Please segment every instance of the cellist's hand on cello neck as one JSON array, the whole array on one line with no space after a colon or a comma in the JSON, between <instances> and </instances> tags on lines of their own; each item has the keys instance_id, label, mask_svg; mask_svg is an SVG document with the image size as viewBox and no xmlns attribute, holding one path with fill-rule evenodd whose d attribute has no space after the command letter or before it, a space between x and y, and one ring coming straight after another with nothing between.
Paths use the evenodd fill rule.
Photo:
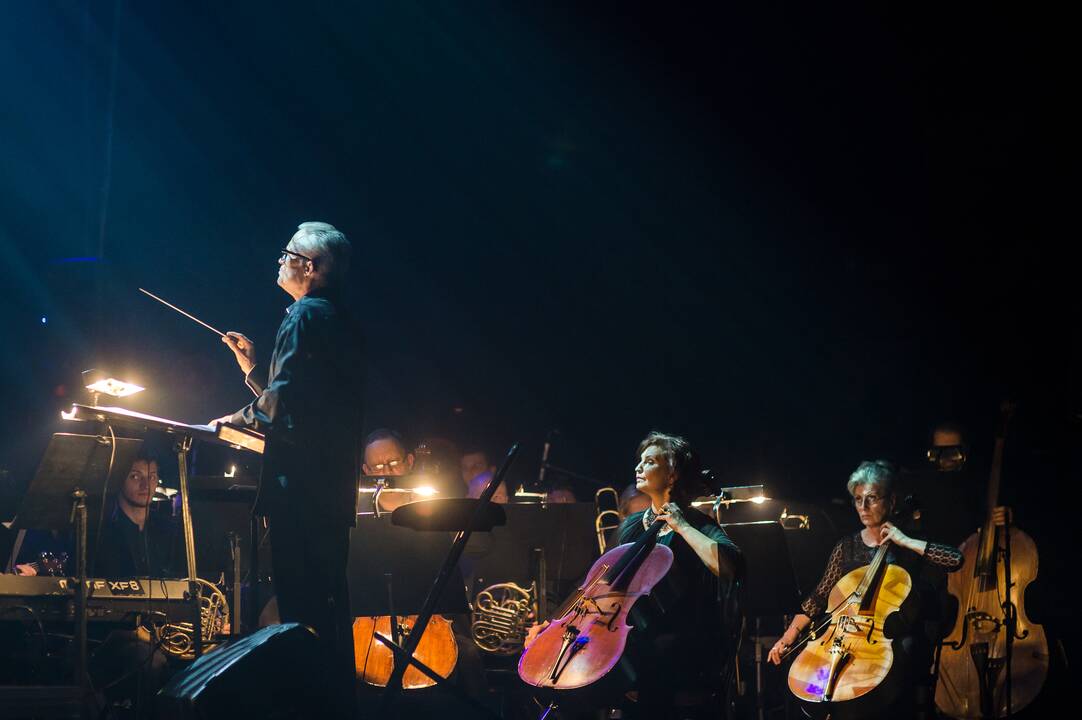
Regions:
<instances>
[{"instance_id":1,"label":"cellist's hand on cello neck","mask_svg":"<svg viewBox=\"0 0 1082 720\"><path fill-rule=\"evenodd\" d=\"M916 540L906 535L897 527L888 521L881 526L878 540L878 544L882 544L889 541L900 547L908 549L921 555L925 553L927 542L923 540Z\"/></svg>"},{"instance_id":2,"label":"cellist's hand on cello neck","mask_svg":"<svg viewBox=\"0 0 1082 720\"><path fill-rule=\"evenodd\" d=\"M657 514L657 519L666 523L675 532L680 533L691 527L678 505L674 502L670 502L663 505L661 513Z\"/></svg>"},{"instance_id":3,"label":"cellist's hand on cello neck","mask_svg":"<svg viewBox=\"0 0 1082 720\"><path fill-rule=\"evenodd\" d=\"M678 504L674 502L666 502L657 516L657 521L665 522L675 533L681 536L714 576L721 576L723 568L726 576L730 576L736 571L730 564L723 567L719 564L719 556L716 543L700 531L687 520Z\"/></svg>"}]
</instances>

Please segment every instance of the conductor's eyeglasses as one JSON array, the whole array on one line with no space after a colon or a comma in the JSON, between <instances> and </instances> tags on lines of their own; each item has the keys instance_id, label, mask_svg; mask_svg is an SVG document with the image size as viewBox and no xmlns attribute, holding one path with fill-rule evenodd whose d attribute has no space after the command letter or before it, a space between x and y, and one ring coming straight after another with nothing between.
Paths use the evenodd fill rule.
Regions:
<instances>
[{"instance_id":1,"label":"conductor's eyeglasses","mask_svg":"<svg viewBox=\"0 0 1082 720\"><path fill-rule=\"evenodd\" d=\"M298 258L304 261L310 262L314 264L313 258L307 256L284 248L281 250L282 254L279 259L279 263L284 263L293 257Z\"/></svg>"}]
</instances>

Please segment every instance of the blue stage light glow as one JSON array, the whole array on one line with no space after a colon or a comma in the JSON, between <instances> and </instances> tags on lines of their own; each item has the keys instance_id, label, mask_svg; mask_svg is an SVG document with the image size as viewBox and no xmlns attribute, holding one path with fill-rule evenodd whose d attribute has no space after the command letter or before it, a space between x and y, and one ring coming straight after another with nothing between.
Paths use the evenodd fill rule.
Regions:
<instances>
[{"instance_id":1,"label":"blue stage light glow","mask_svg":"<svg viewBox=\"0 0 1082 720\"><path fill-rule=\"evenodd\" d=\"M101 261L101 258L93 256L77 256L76 257L58 258L52 262L56 264L67 263L93 263Z\"/></svg>"},{"instance_id":2,"label":"blue stage light glow","mask_svg":"<svg viewBox=\"0 0 1082 720\"><path fill-rule=\"evenodd\" d=\"M40 319L40 320L43 325L46 324L47 324L47 317L43 316Z\"/></svg>"}]
</instances>

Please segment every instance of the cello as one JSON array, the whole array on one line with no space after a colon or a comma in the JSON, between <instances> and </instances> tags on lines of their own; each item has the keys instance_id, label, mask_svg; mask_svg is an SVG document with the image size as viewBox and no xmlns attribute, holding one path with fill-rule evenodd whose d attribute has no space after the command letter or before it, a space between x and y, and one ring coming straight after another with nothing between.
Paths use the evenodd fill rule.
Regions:
<instances>
[{"instance_id":1,"label":"cello","mask_svg":"<svg viewBox=\"0 0 1082 720\"><path fill-rule=\"evenodd\" d=\"M1043 627L1029 621L1022 603L1025 589L1037 575L1038 557L1035 542L1018 527L995 525L993 511L998 503L1006 426L1013 412L1012 404L1004 403L997 431L987 493L987 515L983 526L961 545L964 560L961 570L948 576L948 592L959 600L958 615L951 633L942 644L935 704L945 714L958 719L1004 717L1028 705L1040 692L1048 671L1049 658L1047 641Z\"/></svg>"},{"instance_id":2,"label":"cello","mask_svg":"<svg viewBox=\"0 0 1082 720\"><path fill-rule=\"evenodd\" d=\"M904 568L886 563L886 554L891 543L885 542L879 546L871 563L851 571L838 580L828 597L828 617L815 626L806 638L806 644L789 669L788 686L795 696L808 703L831 704L862 699L885 682L893 665L892 640L884 636L884 625L887 617L898 609L912 588L912 579ZM879 695L884 703L889 698ZM857 710L857 705L844 708Z\"/></svg>"},{"instance_id":3,"label":"cello","mask_svg":"<svg viewBox=\"0 0 1082 720\"><path fill-rule=\"evenodd\" d=\"M606 677L623 656L631 626L626 623L628 613L637 599L649 593L653 587L669 570L673 562L672 550L656 543L658 533L666 523L659 517L650 528L633 543L627 543L607 551L593 564L583 584L556 612L553 620L524 651L518 663L518 675L525 683L541 689L561 691L577 690L594 684Z\"/></svg>"},{"instance_id":4,"label":"cello","mask_svg":"<svg viewBox=\"0 0 1082 720\"><path fill-rule=\"evenodd\" d=\"M388 638L394 638L391 629L391 616L362 617L354 618L353 631L356 675L366 683L378 687L386 687L394 669L394 656L392 651L375 637L376 632ZM446 679L456 667L458 656L458 647L450 621L439 615L433 615L421 639L413 656L436 673ZM411 664L406 670L402 680L403 689L419 689L433 686L437 682ZM417 615L395 616L397 635L406 636L411 632Z\"/></svg>"}]
</instances>

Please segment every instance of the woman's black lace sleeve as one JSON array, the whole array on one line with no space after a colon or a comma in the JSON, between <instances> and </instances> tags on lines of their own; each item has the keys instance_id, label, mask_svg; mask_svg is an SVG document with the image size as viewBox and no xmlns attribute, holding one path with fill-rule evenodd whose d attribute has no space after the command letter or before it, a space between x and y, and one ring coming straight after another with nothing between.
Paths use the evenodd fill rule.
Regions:
<instances>
[{"instance_id":1,"label":"woman's black lace sleeve","mask_svg":"<svg viewBox=\"0 0 1082 720\"><path fill-rule=\"evenodd\" d=\"M829 558L825 572L814 590L801 604L802 611L808 616L813 618L825 611L830 591L842 576L843 552L844 540L838 542L834 547Z\"/></svg>"}]
</instances>

